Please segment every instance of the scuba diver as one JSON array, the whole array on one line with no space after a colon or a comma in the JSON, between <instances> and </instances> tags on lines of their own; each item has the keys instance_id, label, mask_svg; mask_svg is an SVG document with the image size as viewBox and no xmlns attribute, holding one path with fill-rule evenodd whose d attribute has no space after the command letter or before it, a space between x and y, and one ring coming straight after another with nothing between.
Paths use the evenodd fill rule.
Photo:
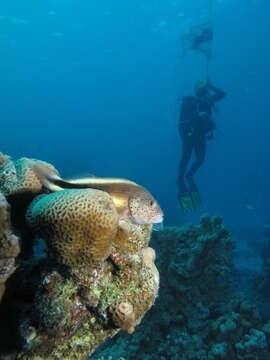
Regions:
<instances>
[{"instance_id":1,"label":"scuba diver","mask_svg":"<svg viewBox=\"0 0 270 360\"><path fill-rule=\"evenodd\" d=\"M201 34L199 36L195 37L193 41L192 48L194 50L196 50L202 45L213 40L213 30L209 27L203 29Z\"/></svg>"},{"instance_id":2,"label":"scuba diver","mask_svg":"<svg viewBox=\"0 0 270 360\"><path fill-rule=\"evenodd\" d=\"M227 95L224 91L216 87L209 81L203 81L195 84L195 96L183 96L180 114L179 129L180 135L182 139L182 156L179 168L178 185L178 198L181 206L184 213L192 212L202 205L199 191L194 181L194 176L204 162L206 153L206 141L214 139L213 132L216 126L212 118L212 110L219 111L215 106L217 102L223 99ZM187 172L188 165L192 156L193 150L195 154L195 160ZM185 178L186 178L189 189L185 183Z\"/></svg>"}]
</instances>

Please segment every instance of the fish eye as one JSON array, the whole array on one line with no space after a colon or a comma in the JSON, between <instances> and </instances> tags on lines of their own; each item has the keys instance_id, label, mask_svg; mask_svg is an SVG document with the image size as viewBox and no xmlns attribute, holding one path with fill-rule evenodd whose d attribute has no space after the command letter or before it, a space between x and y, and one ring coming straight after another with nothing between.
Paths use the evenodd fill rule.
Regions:
<instances>
[{"instance_id":1,"label":"fish eye","mask_svg":"<svg viewBox=\"0 0 270 360\"><path fill-rule=\"evenodd\" d=\"M150 200L150 206L153 207L155 203L154 200Z\"/></svg>"}]
</instances>

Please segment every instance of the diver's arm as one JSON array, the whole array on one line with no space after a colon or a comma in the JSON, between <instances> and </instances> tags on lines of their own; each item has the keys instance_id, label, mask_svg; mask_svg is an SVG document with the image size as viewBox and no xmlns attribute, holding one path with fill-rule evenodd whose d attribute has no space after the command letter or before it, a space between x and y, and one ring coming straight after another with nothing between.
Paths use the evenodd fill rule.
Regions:
<instances>
[{"instance_id":1,"label":"diver's arm","mask_svg":"<svg viewBox=\"0 0 270 360\"><path fill-rule=\"evenodd\" d=\"M212 104L214 105L215 103L220 101L224 98L225 98L227 94L226 93L226 92L216 87L210 83L209 85L209 89L213 92L214 92L214 94L210 96Z\"/></svg>"}]
</instances>

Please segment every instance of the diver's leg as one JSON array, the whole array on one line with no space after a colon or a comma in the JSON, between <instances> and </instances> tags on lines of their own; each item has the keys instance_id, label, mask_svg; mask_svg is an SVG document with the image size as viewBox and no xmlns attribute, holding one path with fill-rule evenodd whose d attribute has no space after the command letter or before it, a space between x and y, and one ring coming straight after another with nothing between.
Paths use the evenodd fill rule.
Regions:
<instances>
[{"instance_id":1,"label":"diver's leg","mask_svg":"<svg viewBox=\"0 0 270 360\"><path fill-rule=\"evenodd\" d=\"M178 199L181 207L184 214L194 211L193 206L193 202L188 190L185 184L185 179L184 181L185 174L189 161L190 161L193 149L193 141L192 137L185 137L187 138L183 138L182 151L182 156L179 168L178 185Z\"/></svg>"},{"instance_id":2,"label":"diver's leg","mask_svg":"<svg viewBox=\"0 0 270 360\"><path fill-rule=\"evenodd\" d=\"M186 191L187 192L184 179L187 167L189 162L191 158L193 147L192 139L189 137L183 137L182 140L182 155L179 167L179 171L177 183L178 183L178 188L179 196L183 195Z\"/></svg>"},{"instance_id":3,"label":"diver's leg","mask_svg":"<svg viewBox=\"0 0 270 360\"><path fill-rule=\"evenodd\" d=\"M196 157L194 162L187 174L187 178L191 186L194 184L194 179L193 181L194 176L200 167L201 167L205 160L206 150L206 139L204 135L197 138L194 144L195 155Z\"/></svg>"},{"instance_id":4,"label":"diver's leg","mask_svg":"<svg viewBox=\"0 0 270 360\"><path fill-rule=\"evenodd\" d=\"M191 196L194 208L198 208L202 206L202 203L200 193L198 188L194 181L194 176L197 171L202 164L204 163L206 152L206 141L205 136L198 138L194 146L195 154L196 158L195 161L187 175L187 180L190 188Z\"/></svg>"}]
</instances>

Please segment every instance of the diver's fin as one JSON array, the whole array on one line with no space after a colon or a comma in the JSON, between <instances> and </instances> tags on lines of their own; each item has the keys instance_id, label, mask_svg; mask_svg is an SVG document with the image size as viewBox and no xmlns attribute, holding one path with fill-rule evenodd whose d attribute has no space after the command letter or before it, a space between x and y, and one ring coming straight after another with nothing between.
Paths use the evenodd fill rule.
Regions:
<instances>
[{"instance_id":1,"label":"diver's fin","mask_svg":"<svg viewBox=\"0 0 270 360\"><path fill-rule=\"evenodd\" d=\"M202 202L200 194L198 190L197 188L197 190L193 190L190 195L191 196L194 208L197 209L202 207Z\"/></svg>"},{"instance_id":2,"label":"diver's fin","mask_svg":"<svg viewBox=\"0 0 270 360\"><path fill-rule=\"evenodd\" d=\"M194 206L191 195L189 194L187 194L179 198L180 203L182 210L184 214L190 213L195 211Z\"/></svg>"},{"instance_id":3,"label":"diver's fin","mask_svg":"<svg viewBox=\"0 0 270 360\"><path fill-rule=\"evenodd\" d=\"M187 176L187 179L190 190L190 196L192 200L194 207L194 211L197 209L202 207L202 202L198 186L196 184L192 176Z\"/></svg>"}]
</instances>

